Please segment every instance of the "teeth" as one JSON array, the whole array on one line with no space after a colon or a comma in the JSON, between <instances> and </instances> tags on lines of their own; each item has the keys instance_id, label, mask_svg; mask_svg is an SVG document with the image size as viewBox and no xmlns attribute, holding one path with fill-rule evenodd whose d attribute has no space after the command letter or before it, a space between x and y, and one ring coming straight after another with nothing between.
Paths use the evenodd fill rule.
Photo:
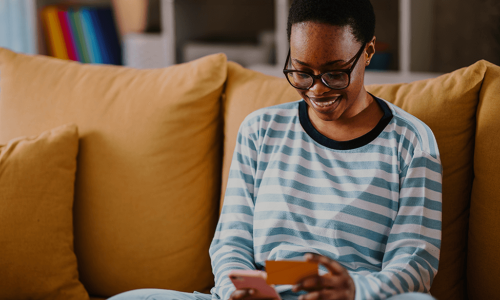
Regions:
<instances>
[{"instance_id":1,"label":"teeth","mask_svg":"<svg viewBox=\"0 0 500 300\"><path fill-rule=\"evenodd\" d=\"M317 102L315 101L316 104L321 107L326 107L331 105L336 102L338 98L327 102Z\"/></svg>"}]
</instances>

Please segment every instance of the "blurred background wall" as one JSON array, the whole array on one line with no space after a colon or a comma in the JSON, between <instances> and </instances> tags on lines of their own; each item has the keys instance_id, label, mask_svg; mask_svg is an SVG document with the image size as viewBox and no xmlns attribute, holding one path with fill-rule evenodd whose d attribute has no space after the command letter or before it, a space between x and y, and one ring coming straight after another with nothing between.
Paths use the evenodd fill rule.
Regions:
<instances>
[{"instance_id":1,"label":"blurred background wall","mask_svg":"<svg viewBox=\"0 0 500 300\"><path fill-rule=\"evenodd\" d=\"M58 56L53 48L58 45L66 52L65 59L72 59L88 63L103 63L128 64L127 58L148 58L133 67L162 67L175 63L181 63L212 52L226 52L230 58L246 66L260 66L261 70L276 74L281 73L279 62L284 59L288 46L285 34L288 6L292 0L0 0L0 45L19 52L44 54ZM376 27L378 64L371 66L378 72L396 72L394 76L398 76L402 73L445 73L467 66L481 59L500 65L500 0L371 0L377 16ZM73 16L83 29L80 43L76 34L71 34ZM116 48L125 54L124 59L106 60L112 50ZM111 13L111 23L99 18L103 9ZM400 59L405 55L409 55L409 70L404 70ZM109 35L115 34L116 45L107 45ZM92 40L92 32L97 42L87 46L85 41ZM83 47L81 59L77 59L79 47ZM409 31L401 35L407 23ZM82 9L84 18L78 18ZM403 51L402 44L409 47ZM86 50L88 59L83 59ZM54 36L60 40L54 43ZM75 55L70 55L74 49Z\"/></svg>"},{"instance_id":2,"label":"blurred background wall","mask_svg":"<svg viewBox=\"0 0 500 300\"><path fill-rule=\"evenodd\" d=\"M433 15L434 23L434 42L432 62L433 62L431 71L438 72L448 72L464 66L469 65L481 59L485 59L500 66L500 0L434 0L434 11Z\"/></svg>"}]
</instances>

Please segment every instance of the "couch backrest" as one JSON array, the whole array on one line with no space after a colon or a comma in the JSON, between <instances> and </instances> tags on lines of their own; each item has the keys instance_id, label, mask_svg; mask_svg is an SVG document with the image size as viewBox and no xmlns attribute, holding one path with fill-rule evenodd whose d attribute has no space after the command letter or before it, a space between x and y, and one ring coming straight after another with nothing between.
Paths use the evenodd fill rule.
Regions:
<instances>
[{"instance_id":1,"label":"couch backrest","mask_svg":"<svg viewBox=\"0 0 500 300\"><path fill-rule=\"evenodd\" d=\"M208 291L214 283L208 251L217 220L220 179L222 125L220 115L220 97L226 77L226 57L221 54L164 69L140 70L112 66L88 65L40 56L26 56L0 48L0 145L14 137L34 135L62 124L73 123L79 127L80 145L77 166L74 209L75 245L81 280L90 295L108 297L127 290L151 287L189 291Z\"/></svg>"},{"instance_id":2,"label":"couch backrest","mask_svg":"<svg viewBox=\"0 0 500 300\"><path fill-rule=\"evenodd\" d=\"M474 154L474 177L470 210L467 265L467 282L470 299L498 299L498 281L500 277L500 258L498 254L500 249L500 133L500 67L483 61L479 70L484 78L479 95Z\"/></svg>"},{"instance_id":3,"label":"couch backrest","mask_svg":"<svg viewBox=\"0 0 500 300\"><path fill-rule=\"evenodd\" d=\"M223 99L224 135L222 180L221 197L221 208L222 205L229 172L229 168L236 143L236 139L240 124L248 114L260 108L298 100L301 98L297 93L288 83L285 79L267 75L244 68L238 64L233 62L228 62L228 74Z\"/></svg>"},{"instance_id":4,"label":"couch backrest","mask_svg":"<svg viewBox=\"0 0 500 300\"><path fill-rule=\"evenodd\" d=\"M470 198L473 176L474 137L476 127L476 113L485 74L488 68L497 68L486 62L482 61L471 66L434 79L419 81L408 84L380 85L367 86L368 91L399 106L428 124L435 134L440 150L444 173L443 184L443 203L442 244L439 270L430 292L439 299L466 299L466 276L467 236ZM223 172L222 187L224 192L238 129L245 116L256 109L300 99L295 90L289 86L285 79L268 76L243 68L229 61L227 84L224 107L225 112ZM479 268L474 271L480 272Z\"/></svg>"}]
</instances>

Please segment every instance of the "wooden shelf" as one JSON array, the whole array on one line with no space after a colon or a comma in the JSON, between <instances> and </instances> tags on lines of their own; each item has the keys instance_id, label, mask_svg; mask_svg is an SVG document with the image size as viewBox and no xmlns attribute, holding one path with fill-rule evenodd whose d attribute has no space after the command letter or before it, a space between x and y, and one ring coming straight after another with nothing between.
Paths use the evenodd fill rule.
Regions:
<instances>
[{"instance_id":1,"label":"wooden shelf","mask_svg":"<svg viewBox=\"0 0 500 300\"><path fill-rule=\"evenodd\" d=\"M424 72L430 68L432 24L424 17L432 14L433 0L372 0L377 16L377 27L383 40L390 44L392 57L394 61L386 76L377 71L373 73L392 82L414 78L421 78L425 73L427 77L437 75ZM192 37L208 32L208 28L200 28L200 22L208 22L199 20L204 11L199 12L200 8L206 9L217 5L225 10L223 15L227 15L226 10L233 6L234 2L222 0L214 1L178 0L160 0L162 32L156 35L156 47L163 47L155 53L164 53L165 57L159 67L183 62L181 53L183 45L187 43ZM274 23L275 39L275 60L277 68L273 66L248 66L272 75L277 74L281 75L281 67L284 63L289 48L286 32L288 12L291 0L268 0L274 7L274 14L266 14L267 22ZM37 13L42 6L57 4L73 4L84 3L88 5L111 4L111 0L29 0L31 5L30 9L31 21L37 33L37 53L45 54L39 17ZM222 21L217 26L224 29L234 35L234 29L229 25L224 26ZM197 25L192 28L187 28L189 24L193 22ZM151 33L149 36L143 40L151 39ZM412 71L425 71L419 73ZM122 44L127 45L127 40ZM128 52L124 48L124 53ZM133 38L137 39L137 35Z\"/></svg>"}]
</instances>

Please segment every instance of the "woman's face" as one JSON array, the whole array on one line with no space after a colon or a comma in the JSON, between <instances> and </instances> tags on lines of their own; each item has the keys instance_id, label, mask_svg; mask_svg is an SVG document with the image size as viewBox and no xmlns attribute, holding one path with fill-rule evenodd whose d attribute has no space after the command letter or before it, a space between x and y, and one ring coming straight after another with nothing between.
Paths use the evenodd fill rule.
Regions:
<instances>
[{"instance_id":1,"label":"woman's face","mask_svg":"<svg viewBox=\"0 0 500 300\"><path fill-rule=\"evenodd\" d=\"M363 45L355 39L349 26L342 27L312 22L293 24L290 39L290 63L287 68L308 72L317 75L334 69L350 69L354 62L354 58ZM296 89L310 107L309 114L313 124L318 118L324 121L340 121L347 120L362 111L367 105L367 94L364 88L364 74L365 66L374 53L374 38L363 51L350 76L350 83L348 87L340 90L334 90L323 84L320 79L316 79L308 91Z\"/></svg>"}]
</instances>

